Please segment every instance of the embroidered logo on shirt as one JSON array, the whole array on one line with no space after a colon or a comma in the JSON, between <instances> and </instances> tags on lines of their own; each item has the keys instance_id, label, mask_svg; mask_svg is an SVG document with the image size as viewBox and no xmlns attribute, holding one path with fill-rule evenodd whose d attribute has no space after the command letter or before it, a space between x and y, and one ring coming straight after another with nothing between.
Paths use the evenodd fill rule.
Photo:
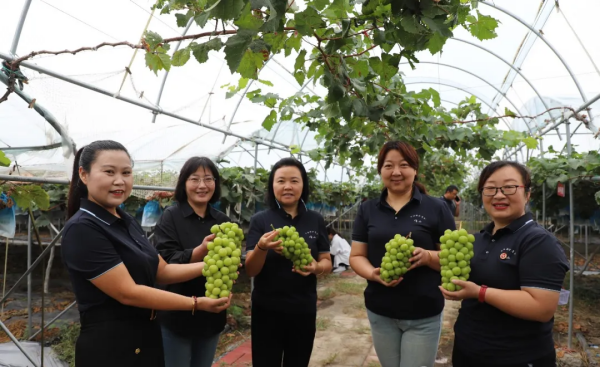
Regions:
<instances>
[{"instance_id":1,"label":"embroidered logo on shirt","mask_svg":"<svg viewBox=\"0 0 600 367\"><path fill-rule=\"evenodd\" d=\"M412 218L415 223L422 223L427 220L426 217L418 214L414 214L416 215L411 215L410 218Z\"/></svg>"},{"instance_id":2,"label":"embroidered logo on shirt","mask_svg":"<svg viewBox=\"0 0 600 367\"><path fill-rule=\"evenodd\" d=\"M318 232L316 231L307 231L303 237L310 239L317 239L318 237Z\"/></svg>"},{"instance_id":3,"label":"embroidered logo on shirt","mask_svg":"<svg viewBox=\"0 0 600 367\"><path fill-rule=\"evenodd\" d=\"M505 248L501 250L500 259L503 260L510 259L512 254L512 256L516 256L516 251L512 249L508 248Z\"/></svg>"}]
</instances>

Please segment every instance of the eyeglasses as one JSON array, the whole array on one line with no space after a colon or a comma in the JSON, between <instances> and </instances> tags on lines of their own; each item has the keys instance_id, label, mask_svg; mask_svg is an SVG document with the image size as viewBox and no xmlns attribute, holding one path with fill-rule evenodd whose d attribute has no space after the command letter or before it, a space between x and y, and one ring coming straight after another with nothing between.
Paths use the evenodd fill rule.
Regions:
<instances>
[{"instance_id":1,"label":"eyeglasses","mask_svg":"<svg viewBox=\"0 0 600 367\"><path fill-rule=\"evenodd\" d=\"M481 190L482 195L492 197L496 195L499 189L502 193L502 194L506 196L513 195L517 192L518 188L525 188L525 186L521 185L504 185L506 186L498 187L485 187Z\"/></svg>"},{"instance_id":2,"label":"eyeglasses","mask_svg":"<svg viewBox=\"0 0 600 367\"><path fill-rule=\"evenodd\" d=\"M204 182L206 186L210 186L215 184L216 180L215 178L211 176L206 176L208 177L201 178L193 177L188 179L187 181L191 183L192 185L199 186L201 182Z\"/></svg>"}]
</instances>

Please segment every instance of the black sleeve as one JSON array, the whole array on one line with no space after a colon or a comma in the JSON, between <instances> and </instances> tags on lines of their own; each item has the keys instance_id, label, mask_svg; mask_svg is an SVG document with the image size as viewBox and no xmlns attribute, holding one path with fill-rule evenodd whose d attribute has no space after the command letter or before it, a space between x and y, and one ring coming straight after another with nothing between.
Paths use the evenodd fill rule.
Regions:
<instances>
[{"instance_id":1,"label":"black sleeve","mask_svg":"<svg viewBox=\"0 0 600 367\"><path fill-rule=\"evenodd\" d=\"M456 224L453 213L450 210L449 206L444 203L440 207L438 218L438 227L436 231L434 239L434 243L439 243L439 239L444 233L446 229L455 230L456 228Z\"/></svg>"},{"instance_id":2,"label":"black sleeve","mask_svg":"<svg viewBox=\"0 0 600 367\"><path fill-rule=\"evenodd\" d=\"M557 240L552 236L548 234L543 234L527 240L527 243L523 244L520 249L519 271L521 287L537 288L554 291L560 291L562 287L565 276L569 268L565 254Z\"/></svg>"},{"instance_id":3,"label":"black sleeve","mask_svg":"<svg viewBox=\"0 0 600 367\"><path fill-rule=\"evenodd\" d=\"M190 263L193 249L184 249L180 243L178 234L175 226L173 217L170 210L165 210L155 226L154 239L155 247L161 256L167 263L174 264L186 264Z\"/></svg>"},{"instance_id":4,"label":"black sleeve","mask_svg":"<svg viewBox=\"0 0 600 367\"><path fill-rule=\"evenodd\" d=\"M68 268L80 274L87 280L92 280L100 276L122 263L122 261L113 244L107 237L103 231L91 224L82 222L72 224L62 237L62 252L63 260Z\"/></svg>"},{"instance_id":5,"label":"black sleeve","mask_svg":"<svg viewBox=\"0 0 600 367\"><path fill-rule=\"evenodd\" d=\"M358 210L357 215L354 222L353 229L352 237L352 241L363 243L367 244L368 240L368 226L367 222L364 217L364 209L367 204L365 201L360 206Z\"/></svg>"},{"instance_id":6,"label":"black sleeve","mask_svg":"<svg viewBox=\"0 0 600 367\"><path fill-rule=\"evenodd\" d=\"M252 251L260 239L265 233L262 219L260 214L255 214L251 219L246 240L246 251Z\"/></svg>"},{"instance_id":7,"label":"black sleeve","mask_svg":"<svg viewBox=\"0 0 600 367\"><path fill-rule=\"evenodd\" d=\"M317 212L319 223L319 233L317 241L317 245L319 253L330 253L330 242L328 236L327 230L323 217L319 214Z\"/></svg>"}]
</instances>

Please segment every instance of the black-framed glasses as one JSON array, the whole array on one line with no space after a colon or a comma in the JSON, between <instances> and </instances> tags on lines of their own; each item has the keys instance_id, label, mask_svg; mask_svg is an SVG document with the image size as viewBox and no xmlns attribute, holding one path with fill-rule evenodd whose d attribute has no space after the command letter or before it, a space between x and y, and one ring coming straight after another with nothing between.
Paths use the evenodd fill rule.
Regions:
<instances>
[{"instance_id":1,"label":"black-framed glasses","mask_svg":"<svg viewBox=\"0 0 600 367\"><path fill-rule=\"evenodd\" d=\"M483 187L482 192L481 190L482 195L491 197L496 195L499 189L502 193L502 194L506 196L513 195L517 192L518 188L525 188L525 186L523 185L504 185L506 186L498 187Z\"/></svg>"},{"instance_id":2,"label":"black-framed glasses","mask_svg":"<svg viewBox=\"0 0 600 367\"><path fill-rule=\"evenodd\" d=\"M213 176L207 176L203 178L194 177L190 177L187 181L191 183L192 185L196 186L200 185L201 182L204 182L206 186L210 186L215 184L216 180Z\"/></svg>"}]
</instances>

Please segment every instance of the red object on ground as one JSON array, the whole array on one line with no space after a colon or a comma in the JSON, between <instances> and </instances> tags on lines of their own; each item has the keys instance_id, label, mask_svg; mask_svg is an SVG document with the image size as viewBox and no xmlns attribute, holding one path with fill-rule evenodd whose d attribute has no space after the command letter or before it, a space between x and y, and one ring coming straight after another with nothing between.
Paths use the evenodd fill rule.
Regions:
<instances>
[{"instance_id":1,"label":"red object on ground","mask_svg":"<svg viewBox=\"0 0 600 367\"><path fill-rule=\"evenodd\" d=\"M251 342L252 341L248 340L231 351L218 361L214 363L212 367L219 367L223 365L230 367L246 367L251 364L252 360L251 347Z\"/></svg>"}]
</instances>

